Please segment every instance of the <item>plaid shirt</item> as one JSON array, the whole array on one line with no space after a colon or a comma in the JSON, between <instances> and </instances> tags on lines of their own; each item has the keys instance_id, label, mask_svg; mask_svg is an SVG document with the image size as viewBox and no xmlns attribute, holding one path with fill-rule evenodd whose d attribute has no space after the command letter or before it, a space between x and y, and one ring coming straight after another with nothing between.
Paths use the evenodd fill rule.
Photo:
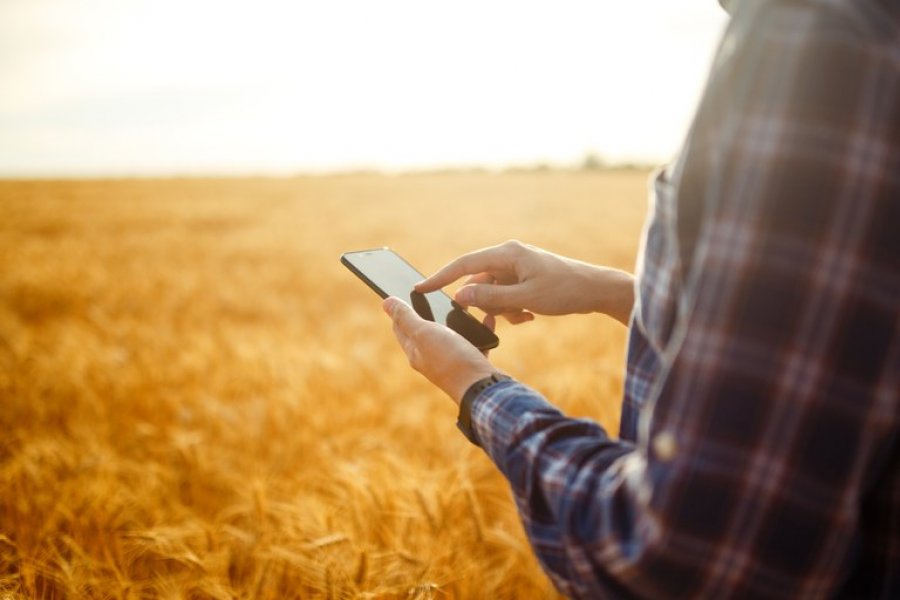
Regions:
<instances>
[{"instance_id":1,"label":"plaid shirt","mask_svg":"<svg viewBox=\"0 0 900 600\"><path fill-rule=\"evenodd\" d=\"M654 200L638 260L637 301L631 322L621 435L615 440L594 422L568 418L532 390L514 380L497 384L478 395L471 405L473 427L484 448L509 481L527 533L541 563L561 592L576 597L795 597L900 598L900 170L900 23L897 1L798 0L787 2L755 0L729 3L734 10L688 140L673 167L654 178Z\"/></svg>"}]
</instances>

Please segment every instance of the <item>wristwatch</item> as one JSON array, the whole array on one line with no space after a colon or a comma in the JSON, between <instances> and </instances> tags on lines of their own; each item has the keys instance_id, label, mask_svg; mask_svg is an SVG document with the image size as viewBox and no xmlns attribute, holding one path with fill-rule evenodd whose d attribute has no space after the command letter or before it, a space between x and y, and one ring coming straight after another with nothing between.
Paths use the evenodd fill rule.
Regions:
<instances>
[{"instance_id":1,"label":"wristwatch","mask_svg":"<svg viewBox=\"0 0 900 600\"><path fill-rule=\"evenodd\" d=\"M475 445L481 447L481 445L471 425L471 404L481 393L499 382L512 380L512 377L499 373L495 373L490 376L477 381L468 388L461 400L459 413L457 422L457 426L469 441Z\"/></svg>"}]
</instances>

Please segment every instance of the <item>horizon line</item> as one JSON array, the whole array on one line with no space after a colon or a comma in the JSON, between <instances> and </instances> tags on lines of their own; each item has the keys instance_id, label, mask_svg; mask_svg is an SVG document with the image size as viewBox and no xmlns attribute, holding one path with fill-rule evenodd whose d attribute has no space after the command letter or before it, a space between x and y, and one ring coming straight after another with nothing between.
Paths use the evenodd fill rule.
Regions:
<instances>
[{"instance_id":1,"label":"horizon line","mask_svg":"<svg viewBox=\"0 0 900 600\"><path fill-rule=\"evenodd\" d=\"M616 171L648 171L659 167L664 163L652 161L605 161L601 159L591 163L588 159L579 164L563 164L538 161L530 163L499 166L461 164L441 166L405 168L391 168L363 166L354 166L319 169L236 169L179 171L149 170L142 172L95 171L69 172L64 171L48 172L0 172L0 181L79 181L102 180L169 179L245 179L262 178L283 179L311 177L360 176L367 175L390 176L439 175L476 175L525 174L594 173Z\"/></svg>"}]
</instances>

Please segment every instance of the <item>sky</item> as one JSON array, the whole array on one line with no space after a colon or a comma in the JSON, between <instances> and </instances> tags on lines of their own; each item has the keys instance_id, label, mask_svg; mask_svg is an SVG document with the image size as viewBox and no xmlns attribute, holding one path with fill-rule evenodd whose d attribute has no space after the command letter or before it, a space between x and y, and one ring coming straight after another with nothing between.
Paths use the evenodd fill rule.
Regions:
<instances>
[{"instance_id":1,"label":"sky","mask_svg":"<svg viewBox=\"0 0 900 600\"><path fill-rule=\"evenodd\" d=\"M662 163L672 157L686 133L727 17L715 0L546 0L453 0L311 0L235 2L227 0L0 0L0 176L57 176L235 174L281 174L361 169L400 170L476 166L489 168L540 163L574 165L589 151L611 162Z\"/></svg>"}]
</instances>

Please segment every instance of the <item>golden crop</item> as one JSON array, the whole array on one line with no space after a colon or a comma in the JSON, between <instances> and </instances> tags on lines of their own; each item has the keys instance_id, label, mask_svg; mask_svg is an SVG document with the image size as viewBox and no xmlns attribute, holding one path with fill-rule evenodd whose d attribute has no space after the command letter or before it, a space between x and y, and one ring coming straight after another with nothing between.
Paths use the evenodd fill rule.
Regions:
<instances>
[{"instance_id":1,"label":"golden crop","mask_svg":"<svg viewBox=\"0 0 900 600\"><path fill-rule=\"evenodd\" d=\"M455 406L406 365L377 297L337 261L342 251L389 244L426 272L471 249L516 237L585 260L632 268L645 206L646 172L301 177L292 179L142 180L0 183L0 598L515 598L554 597L554 591L532 555L504 480L481 451L471 446L455 428ZM500 323L501 346L491 355L498 366L541 390L570 414L591 416L616 432L626 331L606 317L545 318L517 327Z\"/></svg>"}]
</instances>

